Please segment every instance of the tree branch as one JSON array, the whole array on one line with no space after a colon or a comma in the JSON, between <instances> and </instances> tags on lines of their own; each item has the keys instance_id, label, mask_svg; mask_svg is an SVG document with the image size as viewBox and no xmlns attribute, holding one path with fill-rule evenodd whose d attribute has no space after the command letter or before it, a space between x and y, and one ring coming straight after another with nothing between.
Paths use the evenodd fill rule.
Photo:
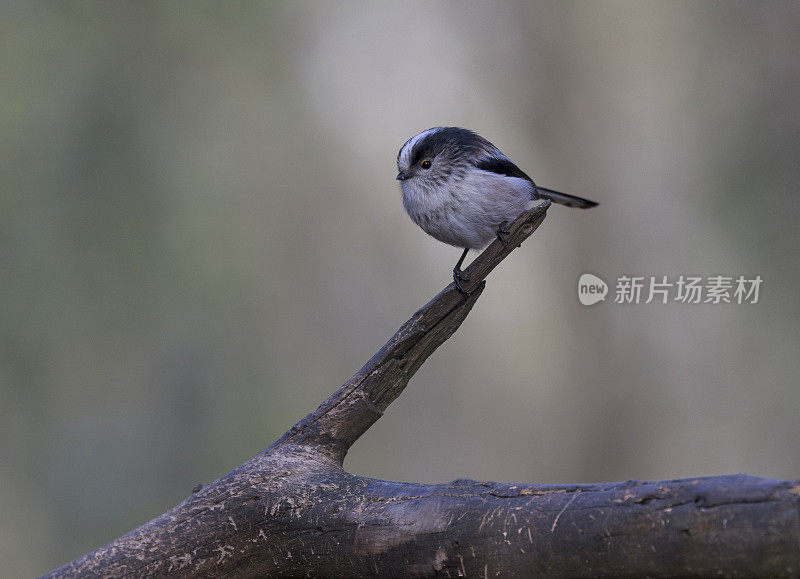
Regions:
<instances>
[{"instance_id":1,"label":"tree branch","mask_svg":"<svg viewBox=\"0 0 800 579\"><path fill-rule=\"evenodd\" d=\"M456 331L482 293L486 275L543 222L549 202L524 213L511 225L508 245L496 240L467 269L466 297L451 284L413 316L346 384L265 450L147 524L48 574L52 577L99 576L365 576L533 576L619 576L790 575L800 573L800 481L778 481L741 475L670 481L571 485L507 484L461 480L446 484L393 483L354 476L341 469L348 448L378 419L432 352Z\"/></svg>"},{"instance_id":2,"label":"tree branch","mask_svg":"<svg viewBox=\"0 0 800 579\"><path fill-rule=\"evenodd\" d=\"M452 283L418 311L395 334L367 363L363 368L313 412L300 421L264 452L271 452L283 444L296 444L312 446L342 463L347 450L382 415L385 410L402 392L411 378L430 355L457 330L483 291L485 278L493 269L536 230L543 221L550 205L548 201L522 214L510 227L505 243L498 239L489 245L463 272L469 281L463 283L464 290L470 294L465 297Z\"/></svg>"}]
</instances>

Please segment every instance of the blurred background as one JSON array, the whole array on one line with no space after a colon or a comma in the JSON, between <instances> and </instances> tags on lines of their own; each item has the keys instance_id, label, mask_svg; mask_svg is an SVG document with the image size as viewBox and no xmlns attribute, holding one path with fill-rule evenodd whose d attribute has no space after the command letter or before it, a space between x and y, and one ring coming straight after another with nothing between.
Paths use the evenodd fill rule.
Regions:
<instances>
[{"instance_id":1,"label":"blurred background","mask_svg":"<svg viewBox=\"0 0 800 579\"><path fill-rule=\"evenodd\" d=\"M591 482L739 473L773 477L800 477L800 298L800 195L800 5L796 2L555 2L451 3L4 3L0 13L0 543L0 576L29 576L45 572L138 526L181 501L196 483L212 481L264 448L350 377L412 313L447 284L460 251L427 237L404 213L395 173L396 152L409 136L435 125L468 126L490 139L542 185L601 201L591 212L553 207L540 230L490 276L485 293L458 333L434 354L387 413L353 448L344 465L353 473L392 480L445 482L459 477L512 482ZM758 305L614 304L613 284L620 275L682 275L762 275ZM577 279L588 271L613 285L607 301L587 308L577 300Z\"/></svg>"}]
</instances>

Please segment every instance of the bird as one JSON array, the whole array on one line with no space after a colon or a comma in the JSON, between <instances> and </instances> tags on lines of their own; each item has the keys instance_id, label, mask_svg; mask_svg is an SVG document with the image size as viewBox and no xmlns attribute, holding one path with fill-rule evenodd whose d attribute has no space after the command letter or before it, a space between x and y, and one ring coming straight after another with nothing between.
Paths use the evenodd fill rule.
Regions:
<instances>
[{"instance_id":1,"label":"bird","mask_svg":"<svg viewBox=\"0 0 800 579\"><path fill-rule=\"evenodd\" d=\"M452 272L456 289L465 294L463 283L469 281L461 267L469 251L483 248L496 238L506 243L507 227L536 199L546 199L558 204L586 209L597 206L597 202L538 186L531 178L490 142L472 130L456 127L434 127L419 133L407 140L398 152L396 179L400 181L404 207L410 218L428 234L442 242L464 250Z\"/></svg>"}]
</instances>

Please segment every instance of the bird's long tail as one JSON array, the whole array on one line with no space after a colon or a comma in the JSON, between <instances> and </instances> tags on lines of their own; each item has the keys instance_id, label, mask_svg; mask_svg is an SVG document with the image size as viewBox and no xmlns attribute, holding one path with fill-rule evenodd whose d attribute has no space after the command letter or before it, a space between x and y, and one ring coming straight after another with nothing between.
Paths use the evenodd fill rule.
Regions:
<instances>
[{"instance_id":1,"label":"bird's long tail","mask_svg":"<svg viewBox=\"0 0 800 579\"><path fill-rule=\"evenodd\" d=\"M536 186L534 190L534 198L540 198L547 199L555 203L571 207L585 208L590 208L599 205L599 203L579 197L566 194L538 186Z\"/></svg>"}]
</instances>

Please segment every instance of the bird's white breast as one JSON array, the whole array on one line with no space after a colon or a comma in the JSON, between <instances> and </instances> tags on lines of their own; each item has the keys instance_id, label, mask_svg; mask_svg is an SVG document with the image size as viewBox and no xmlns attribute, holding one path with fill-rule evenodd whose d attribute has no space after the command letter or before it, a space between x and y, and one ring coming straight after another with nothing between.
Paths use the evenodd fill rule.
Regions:
<instances>
[{"instance_id":1,"label":"bird's white breast","mask_svg":"<svg viewBox=\"0 0 800 579\"><path fill-rule=\"evenodd\" d=\"M532 199L533 184L526 180L471 168L460 178L455 176L442 185L434 186L421 179L414 178L402 182L404 207L413 221L429 234L438 240L462 248L479 249L485 246L495 238L497 230L503 222L510 223L528 207Z\"/></svg>"}]
</instances>

